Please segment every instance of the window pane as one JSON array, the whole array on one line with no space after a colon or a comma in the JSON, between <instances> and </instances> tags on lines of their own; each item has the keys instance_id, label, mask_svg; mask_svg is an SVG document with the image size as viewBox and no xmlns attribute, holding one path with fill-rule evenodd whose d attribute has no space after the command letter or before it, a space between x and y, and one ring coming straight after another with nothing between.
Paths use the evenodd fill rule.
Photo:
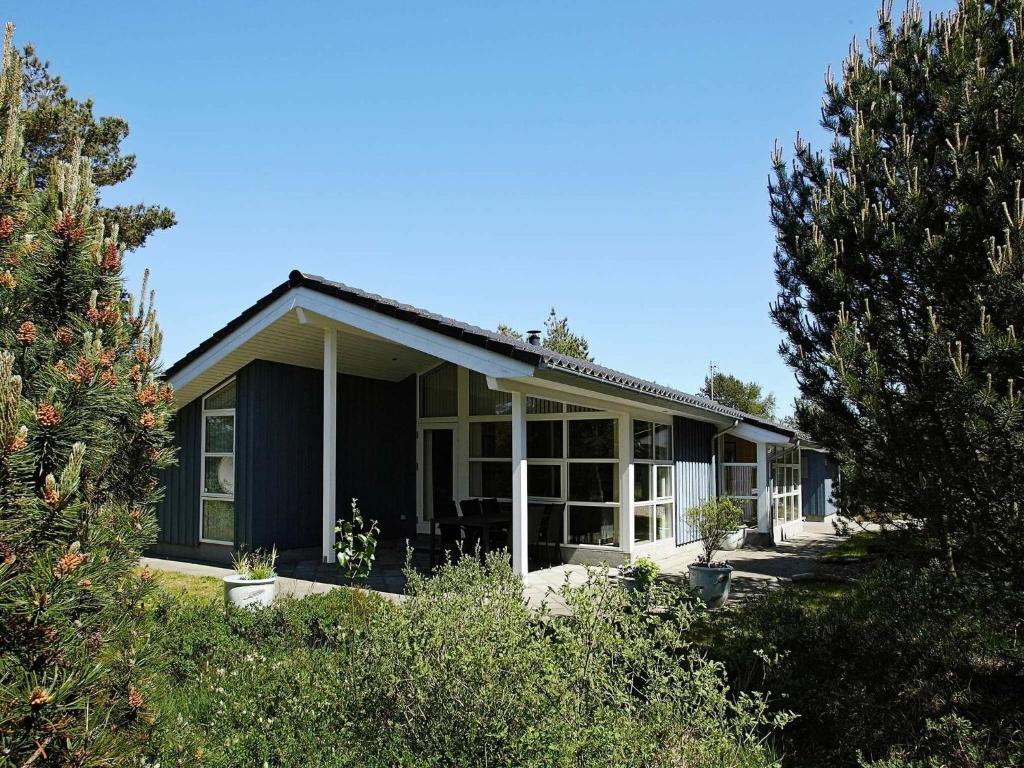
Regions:
<instances>
[{"instance_id":1,"label":"window pane","mask_svg":"<svg viewBox=\"0 0 1024 768\"><path fill-rule=\"evenodd\" d=\"M563 440L563 424L562 420L550 421L532 421L527 423L527 458L562 458Z\"/></svg>"},{"instance_id":2,"label":"window pane","mask_svg":"<svg viewBox=\"0 0 1024 768\"><path fill-rule=\"evenodd\" d=\"M205 437L205 451L212 453L232 453L234 449L233 431L234 423L234 416L228 415L221 416L209 416L205 417L206 432Z\"/></svg>"},{"instance_id":3,"label":"window pane","mask_svg":"<svg viewBox=\"0 0 1024 768\"><path fill-rule=\"evenodd\" d=\"M232 409L236 407L236 382L232 381L206 398L204 405L204 410L228 409Z\"/></svg>"},{"instance_id":4,"label":"window pane","mask_svg":"<svg viewBox=\"0 0 1024 768\"><path fill-rule=\"evenodd\" d=\"M731 496L749 496L756 495L756 467L723 465L723 494Z\"/></svg>"},{"instance_id":5,"label":"window pane","mask_svg":"<svg viewBox=\"0 0 1024 768\"><path fill-rule=\"evenodd\" d=\"M206 457L204 469L204 493L223 494L232 494L234 481L234 459L230 456L224 457Z\"/></svg>"},{"instance_id":6,"label":"window pane","mask_svg":"<svg viewBox=\"0 0 1024 768\"><path fill-rule=\"evenodd\" d=\"M634 472L634 501L640 502L652 500L651 490L651 465L641 464L637 464L633 466Z\"/></svg>"},{"instance_id":7,"label":"window pane","mask_svg":"<svg viewBox=\"0 0 1024 768\"><path fill-rule=\"evenodd\" d=\"M742 499L734 499L735 503L740 507L743 513L743 523L749 525L756 525L757 521L756 500Z\"/></svg>"},{"instance_id":8,"label":"window pane","mask_svg":"<svg viewBox=\"0 0 1024 768\"><path fill-rule=\"evenodd\" d=\"M619 511L617 507L591 507L569 506L569 544L585 544L614 546L618 544L618 517Z\"/></svg>"},{"instance_id":9,"label":"window pane","mask_svg":"<svg viewBox=\"0 0 1024 768\"><path fill-rule=\"evenodd\" d=\"M615 458L617 454L617 421L609 419L589 419L585 420L568 420L569 440L569 458Z\"/></svg>"},{"instance_id":10,"label":"window pane","mask_svg":"<svg viewBox=\"0 0 1024 768\"><path fill-rule=\"evenodd\" d=\"M476 497L512 498L512 467L511 462L470 462L470 495Z\"/></svg>"},{"instance_id":11,"label":"window pane","mask_svg":"<svg viewBox=\"0 0 1024 768\"><path fill-rule=\"evenodd\" d=\"M651 513L652 511L650 506L645 506L641 507L636 507L634 513L634 542L645 542L651 540Z\"/></svg>"},{"instance_id":12,"label":"window pane","mask_svg":"<svg viewBox=\"0 0 1024 768\"><path fill-rule=\"evenodd\" d=\"M637 459L653 459L653 454L654 426L651 422L643 421L633 421L633 430L634 456Z\"/></svg>"},{"instance_id":13,"label":"window pane","mask_svg":"<svg viewBox=\"0 0 1024 768\"><path fill-rule=\"evenodd\" d=\"M511 414L511 407L512 397L510 393L491 390L487 385L486 377L476 372L469 372L469 415L502 415L507 416Z\"/></svg>"},{"instance_id":14,"label":"window pane","mask_svg":"<svg viewBox=\"0 0 1024 768\"><path fill-rule=\"evenodd\" d=\"M201 538L232 543L234 542L234 505L231 501L206 499L202 501L203 507L202 533Z\"/></svg>"},{"instance_id":15,"label":"window pane","mask_svg":"<svg viewBox=\"0 0 1024 768\"><path fill-rule=\"evenodd\" d=\"M654 446L655 458L659 460L670 460L672 457L672 425L658 424L655 425Z\"/></svg>"},{"instance_id":16,"label":"window pane","mask_svg":"<svg viewBox=\"0 0 1024 768\"><path fill-rule=\"evenodd\" d=\"M597 409L571 404L566 404L566 412L571 413L583 413L596 412Z\"/></svg>"},{"instance_id":17,"label":"window pane","mask_svg":"<svg viewBox=\"0 0 1024 768\"><path fill-rule=\"evenodd\" d=\"M512 453L511 444L511 437L512 425L510 421L501 421L499 422L474 422L470 424L470 456L474 458L511 458Z\"/></svg>"},{"instance_id":18,"label":"window pane","mask_svg":"<svg viewBox=\"0 0 1024 768\"><path fill-rule=\"evenodd\" d=\"M526 401L526 409L528 414L547 414L562 413L563 409L563 404L559 402L527 396Z\"/></svg>"},{"instance_id":19,"label":"window pane","mask_svg":"<svg viewBox=\"0 0 1024 768\"><path fill-rule=\"evenodd\" d=\"M453 417L457 415L457 367L450 363L446 363L420 376L420 416L425 417Z\"/></svg>"},{"instance_id":20,"label":"window pane","mask_svg":"<svg viewBox=\"0 0 1024 768\"><path fill-rule=\"evenodd\" d=\"M661 540L669 538L673 535L673 504L658 504L655 508L655 529L656 539Z\"/></svg>"},{"instance_id":21,"label":"window pane","mask_svg":"<svg viewBox=\"0 0 1024 768\"><path fill-rule=\"evenodd\" d=\"M543 465L527 464L528 497L561 498L561 467L557 465Z\"/></svg>"},{"instance_id":22,"label":"window pane","mask_svg":"<svg viewBox=\"0 0 1024 768\"><path fill-rule=\"evenodd\" d=\"M598 502L613 502L618 501L618 490L617 485L618 479L617 464L607 463L581 464L573 463L569 465L569 499L573 501Z\"/></svg>"},{"instance_id":23,"label":"window pane","mask_svg":"<svg viewBox=\"0 0 1024 768\"><path fill-rule=\"evenodd\" d=\"M658 498L668 498L674 495L672 486L673 468L670 466L658 466L655 468L656 474L656 493Z\"/></svg>"}]
</instances>

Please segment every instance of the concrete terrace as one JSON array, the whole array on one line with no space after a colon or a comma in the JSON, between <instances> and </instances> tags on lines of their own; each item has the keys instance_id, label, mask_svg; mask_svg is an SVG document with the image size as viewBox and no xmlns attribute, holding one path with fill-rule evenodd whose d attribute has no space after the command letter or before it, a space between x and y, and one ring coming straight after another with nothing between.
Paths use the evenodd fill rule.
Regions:
<instances>
[{"instance_id":1,"label":"concrete terrace","mask_svg":"<svg viewBox=\"0 0 1024 768\"><path fill-rule=\"evenodd\" d=\"M749 547L721 554L734 566L731 602L743 601L776 588L798 574L815 572L819 567L819 559L844 538L834 532L830 523L805 523L801 533L773 547ZM336 568L313 560L279 565L279 593L299 598L341 587ZM586 579L586 568L576 565L564 565L531 572L524 595L531 605L538 607L545 601L554 613L566 611L558 592L567 581L578 585ZM394 550L382 550L366 587L393 599L400 599L405 587L404 554ZM658 560L663 578L686 582L687 568L701 549L697 543L674 549L668 556ZM232 572L227 568L155 558L144 558L142 564L154 570L167 570L191 575L220 577ZM413 558L417 568L426 572L429 565L426 553L419 553Z\"/></svg>"}]
</instances>

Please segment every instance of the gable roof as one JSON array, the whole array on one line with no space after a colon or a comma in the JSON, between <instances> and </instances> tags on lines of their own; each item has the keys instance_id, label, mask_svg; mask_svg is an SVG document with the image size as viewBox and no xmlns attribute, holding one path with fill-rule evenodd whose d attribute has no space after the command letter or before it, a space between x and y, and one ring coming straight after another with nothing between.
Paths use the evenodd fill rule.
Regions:
<instances>
[{"instance_id":1,"label":"gable roof","mask_svg":"<svg viewBox=\"0 0 1024 768\"><path fill-rule=\"evenodd\" d=\"M171 379L245 323L293 289L304 288L380 313L543 369L549 369L588 379L594 379L624 390L697 409L764 428L787 437L806 438L802 433L788 426L734 409L710 399L689 394L655 382L636 377L583 359L566 356L548 348L488 330L318 276L292 270L287 281L279 285L168 368L164 376Z\"/></svg>"}]
</instances>

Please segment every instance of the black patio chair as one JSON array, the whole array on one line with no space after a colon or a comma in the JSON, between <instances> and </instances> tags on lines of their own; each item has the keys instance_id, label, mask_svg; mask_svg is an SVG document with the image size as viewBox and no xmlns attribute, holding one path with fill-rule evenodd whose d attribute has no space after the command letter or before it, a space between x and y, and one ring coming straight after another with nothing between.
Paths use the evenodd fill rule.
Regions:
<instances>
[{"instance_id":1,"label":"black patio chair","mask_svg":"<svg viewBox=\"0 0 1024 768\"><path fill-rule=\"evenodd\" d=\"M465 534L462 525L441 522L438 526L438 536L442 552L450 553L453 561L458 559L459 555L460 545L464 547ZM459 517L458 509L454 501L450 500L440 505L438 517ZM435 552L432 544L431 553L431 568L435 563Z\"/></svg>"},{"instance_id":2,"label":"black patio chair","mask_svg":"<svg viewBox=\"0 0 1024 768\"><path fill-rule=\"evenodd\" d=\"M466 526L464 530L464 540L463 544L465 553L475 553L477 548L481 542L481 529L476 526ZM476 498L467 498L459 501L458 505L461 512L461 516L465 518L481 517L483 513L480 499Z\"/></svg>"},{"instance_id":3,"label":"black patio chair","mask_svg":"<svg viewBox=\"0 0 1024 768\"><path fill-rule=\"evenodd\" d=\"M491 524L489 531L489 544L492 549L499 549L503 547L508 547L510 537L509 526L501 526ZM503 511L498 499L493 497L480 499L481 510L483 515L488 516L500 516Z\"/></svg>"}]
</instances>

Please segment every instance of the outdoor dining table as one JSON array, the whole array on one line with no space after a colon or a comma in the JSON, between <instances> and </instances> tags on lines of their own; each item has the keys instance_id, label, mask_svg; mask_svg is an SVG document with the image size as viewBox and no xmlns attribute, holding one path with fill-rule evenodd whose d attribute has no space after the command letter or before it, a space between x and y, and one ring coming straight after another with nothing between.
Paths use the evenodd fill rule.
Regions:
<instances>
[{"instance_id":1,"label":"outdoor dining table","mask_svg":"<svg viewBox=\"0 0 1024 768\"><path fill-rule=\"evenodd\" d=\"M451 515L443 516L436 516L432 518L431 533L431 568L434 565L438 530L440 525L454 525L481 529L481 545L483 553L489 551L490 541L490 530L508 528L512 523L512 512L502 512L497 513L466 516Z\"/></svg>"}]
</instances>

